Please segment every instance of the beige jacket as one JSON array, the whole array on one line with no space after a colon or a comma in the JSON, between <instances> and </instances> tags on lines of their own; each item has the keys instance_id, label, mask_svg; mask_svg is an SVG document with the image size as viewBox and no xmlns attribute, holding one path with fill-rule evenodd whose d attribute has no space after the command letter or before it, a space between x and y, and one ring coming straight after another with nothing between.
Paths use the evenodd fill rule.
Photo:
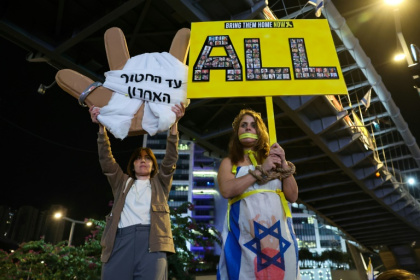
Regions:
<instances>
[{"instance_id":1,"label":"beige jacket","mask_svg":"<svg viewBox=\"0 0 420 280\"><path fill-rule=\"evenodd\" d=\"M178 135L169 135L167 141L166 154L159 167L159 171L154 177L150 179L152 192L151 197L151 224L149 242L149 251L153 252L158 251L162 251L171 253L175 253L171 227L169 205L167 203L178 156ZM109 139L106 133L102 134L98 133L98 145L99 159L102 170L111 186L114 198L114 202L111 213L106 216L106 224L101 241L102 250L101 261L107 262L112 252L118 225L128 191L134 183L133 179L126 185L129 176L124 173L114 158L111 151Z\"/></svg>"}]
</instances>

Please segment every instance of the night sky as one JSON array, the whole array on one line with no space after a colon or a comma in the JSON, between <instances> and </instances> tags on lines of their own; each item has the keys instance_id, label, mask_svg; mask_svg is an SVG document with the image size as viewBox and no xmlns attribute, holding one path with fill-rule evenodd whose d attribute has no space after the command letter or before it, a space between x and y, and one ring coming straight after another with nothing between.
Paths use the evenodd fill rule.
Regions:
<instances>
[{"instance_id":1,"label":"night sky","mask_svg":"<svg viewBox=\"0 0 420 280\"><path fill-rule=\"evenodd\" d=\"M3 148L3 174L6 179L2 184L3 193L0 197L0 205L7 205L15 209L24 205L30 205L44 211L54 204L60 204L68 208L68 216L74 219L82 219L86 217L100 219L110 211L108 204L112 197L109 185L99 166L96 141L98 125L91 122L88 109L79 106L77 100L69 95L56 85L47 90L43 96L36 91L41 83L48 85L54 81L56 69L44 63L28 63L25 59L27 52L0 38L0 45L8 52L0 52L3 67L2 72L3 88L0 101L1 144ZM124 169L132 151L137 146L142 144L142 137L130 137L122 141L111 137L114 156Z\"/></svg>"}]
</instances>

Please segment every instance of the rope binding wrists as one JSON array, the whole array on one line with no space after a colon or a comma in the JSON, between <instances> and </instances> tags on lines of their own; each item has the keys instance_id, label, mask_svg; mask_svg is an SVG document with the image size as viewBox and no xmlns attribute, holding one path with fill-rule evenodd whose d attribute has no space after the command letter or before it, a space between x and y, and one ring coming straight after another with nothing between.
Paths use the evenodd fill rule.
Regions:
<instances>
[{"instance_id":1,"label":"rope binding wrists","mask_svg":"<svg viewBox=\"0 0 420 280\"><path fill-rule=\"evenodd\" d=\"M289 168L285 169L280 167L268 172L262 169L261 165L259 165L255 166L255 170L248 169L248 173L250 174L256 179L256 183L260 185L266 184L268 182L275 179L279 179L279 180L287 178L295 173L296 169L295 165L291 162L287 161ZM257 174L256 170L261 172L261 174Z\"/></svg>"}]
</instances>

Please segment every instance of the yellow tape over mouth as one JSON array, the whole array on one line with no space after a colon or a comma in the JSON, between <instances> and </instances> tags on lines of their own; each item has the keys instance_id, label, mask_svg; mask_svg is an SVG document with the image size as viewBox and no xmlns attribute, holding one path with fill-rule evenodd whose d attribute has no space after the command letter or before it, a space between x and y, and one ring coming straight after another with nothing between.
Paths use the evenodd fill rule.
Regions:
<instances>
[{"instance_id":1,"label":"yellow tape over mouth","mask_svg":"<svg viewBox=\"0 0 420 280\"><path fill-rule=\"evenodd\" d=\"M249 133L244 133L240 135L239 138L240 140L246 138L258 139L258 135L257 134Z\"/></svg>"}]
</instances>

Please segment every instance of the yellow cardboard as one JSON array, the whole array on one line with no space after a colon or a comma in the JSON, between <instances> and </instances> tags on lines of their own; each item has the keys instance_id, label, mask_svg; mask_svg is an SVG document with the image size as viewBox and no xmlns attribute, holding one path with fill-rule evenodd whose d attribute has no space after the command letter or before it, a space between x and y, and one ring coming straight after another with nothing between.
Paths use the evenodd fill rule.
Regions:
<instances>
[{"instance_id":1,"label":"yellow cardboard","mask_svg":"<svg viewBox=\"0 0 420 280\"><path fill-rule=\"evenodd\" d=\"M347 94L347 90L327 20L319 19L300 20L268 20L201 22L192 23L191 30L187 98L212 98L235 97L274 96L287 95L342 95Z\"/></svg>"}]
</instances>

